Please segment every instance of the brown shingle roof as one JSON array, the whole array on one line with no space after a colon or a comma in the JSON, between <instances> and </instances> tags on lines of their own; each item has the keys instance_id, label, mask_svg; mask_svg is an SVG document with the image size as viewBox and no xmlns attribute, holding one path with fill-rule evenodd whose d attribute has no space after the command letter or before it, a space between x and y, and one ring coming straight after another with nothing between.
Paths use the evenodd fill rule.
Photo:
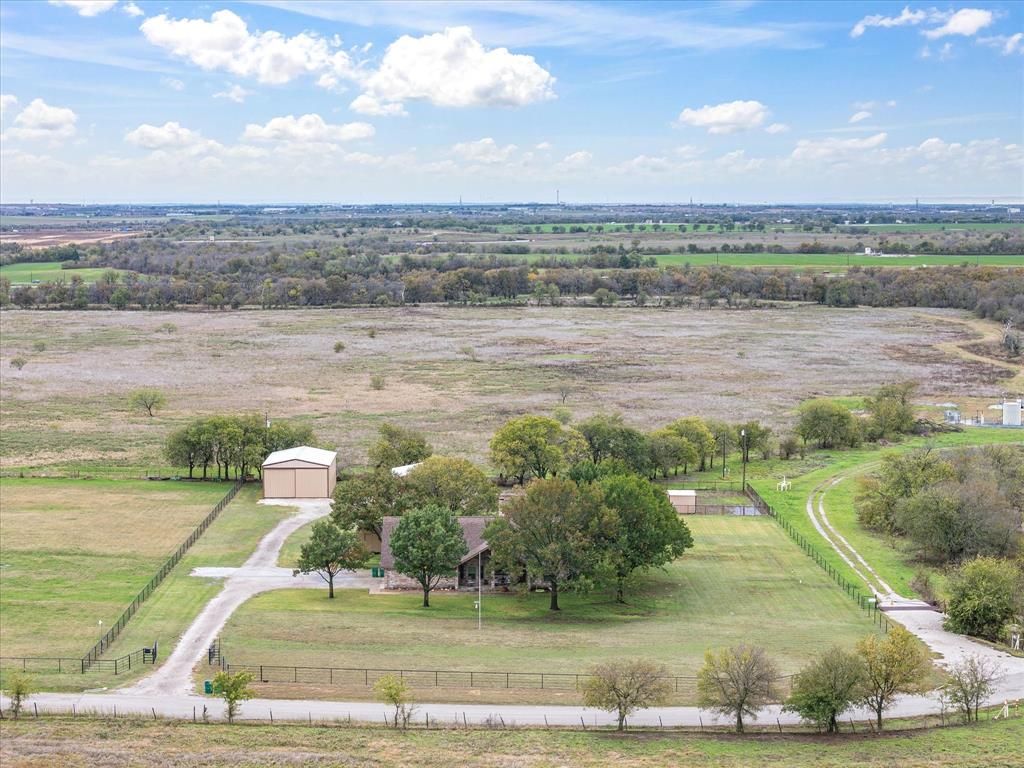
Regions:
<instances>
[{"instance_id":1,"label":"brown shingle roof","mask_svg":"<svg viewBox=\"0 0 1024 768\"><path fill-rule=\"evenodd\" d=\"M482 535L487 524L495 518L491 516L465 516L458 518L468 550L475 555L482 546L486 547L486 542ZM394 569L394 560L390 548L390 537L401 518L397 516L387 516L382 519L381 553L380 564L382 568Z\"/></svg>"}]
</instances>

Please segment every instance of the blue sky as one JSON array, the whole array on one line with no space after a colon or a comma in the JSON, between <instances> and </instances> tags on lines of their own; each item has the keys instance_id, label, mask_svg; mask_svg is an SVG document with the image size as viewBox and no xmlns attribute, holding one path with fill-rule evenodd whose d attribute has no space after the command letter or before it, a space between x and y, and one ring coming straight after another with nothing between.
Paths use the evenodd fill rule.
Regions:
<instances>
[{"instance_id":1,"label":"blue sky","mask_svg":"<svg viewBox=\"0 0 1024 768\"><path fill-rule=\"evenodd\" d=\"M0 199L50 201L424 202L554 200L556 190L569 202L810 202L1024 198L1024 14L1021 3L948 4L807 2L624 3L488 2L479 3L177 2L60 0L0 4L0 91L3 101Z\"/></svg>"}]
</instances>

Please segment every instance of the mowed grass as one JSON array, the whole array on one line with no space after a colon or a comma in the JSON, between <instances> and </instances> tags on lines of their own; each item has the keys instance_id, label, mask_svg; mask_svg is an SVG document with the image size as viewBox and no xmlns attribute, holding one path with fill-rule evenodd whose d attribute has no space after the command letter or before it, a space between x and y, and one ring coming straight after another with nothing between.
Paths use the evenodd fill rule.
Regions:
<instances>
[{"instance_id":1,"label":"mowed grass","mask_svg":"<svg viewBox=\"0 0 1024 768\"><path fill-rule=\"evenodd\" d=\"M872 446L846 451L821 451L810 454L803 468L800 462L776 460L752 463L749 470L751 483L773 508L816 546L832 565L852 583L862 585L861 580L817 532L805 512L808 495L817 487L828 488L832 479L840 475L849 477L825 492L825 509L831 523L872 566L887 583L901 595L910 597L919 596L910 584L918 571L930 572L940 590L944 581L942 575L914 561L904 542L872 532L861 526L856 516L857 477L874 470L886 452L899 452L929 447L936 449L966 447L989 444L1021 444L1024 436L1020 431L999 429L967 428L963 432L938 435L928 438L915 438L882 448ZM775 484L784 474L793 484L788 492L779 492ZM739 477L734 470L731 478Z\"/></svg>"},{"instance_id":2,"label":"mowed grass","mask_svg":"<svg viewBox=\"0 0 1024 768\"><path fill-rule=\"evenodd\" d=\"M962 726L901 731L891 724L883 734L872 734L860 726L856 735L784 734L720 734L636 732L616 734L605 731L553 731L538 729L482 730L449 729L397 731L380 727L322 727L294 724L206 724L164 720L67 718L4 720L0 727L4 764L9 768L35 768L46 764L83 768L96 765L164 767L183 765L236 766L415 766L419 768L448 768L452 766L503 768L605 767L632 768L683 766L690 768L744 768L769 765L790 768L985 768L1020 765L1020 746L1024 738L1024 718Z\"/></svg>"},{"instance_id":3,"label":"mowed grass","mask_svg":"<svg viewBox=\"0 0 1024 768\"><path fill-rule=\"evenodd\" d=\"M785 675L798 670L810 653L833 643L849 646L873 630L873 625L848 597L789 540L777 524L769 518L687 517L697 545L664 571L653 571L627 594L627 605L619 605L606 592L560 596L561 612L549 612L547 594L486 594L483 599L483 630L476 631L475 593L438 592L431 597L431 609L422 609L416 593L369 594L364 590L337 589L335 600L328 600L325 590L281 590L254 597L230 619L221 637L231 663L382 668L581 673L594 663L638 656L663 662L674 675L696 675L706 650L750 641L766 647ZM540 700L552 700L544 691L537 691Z\"/></svg>"},{"instance_id":4,"label":"mowed grass","mask_svg":"<svg viewBox=\"0 0 1024 768\"><path fill-rule=\"evenodd\" d=\"M0 483L0 641L3 656L82 656L114 621L164 562L227 491L229 485L171 482L37 479L4 478Z\"/></svg>"},{"instance_id":5,"label":"mowed grass","mask_svg":"<svg viewBox=\"0 0 1024 768\"><path fill-rule=\"evenodd\" d=\"M9 279L12 285L23 285L35 282L43 282L62 281L70 283L74 275L78 276L86 283L93 283L99 280L104 273L111 271L121 274L127 271L107 268L61 269L61 262L56 262L20 263L0 266L0 277L5 277Z\"/></svg>"}]
</instances>

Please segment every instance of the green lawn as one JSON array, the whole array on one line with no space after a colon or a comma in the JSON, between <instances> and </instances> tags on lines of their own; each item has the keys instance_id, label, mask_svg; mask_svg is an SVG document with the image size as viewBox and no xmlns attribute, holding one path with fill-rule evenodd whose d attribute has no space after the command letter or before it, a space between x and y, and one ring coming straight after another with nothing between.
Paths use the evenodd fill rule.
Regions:
<instances>
[{"instance_id":1,"label":"green lawn","mask_svg":"<svg viewBox=\"0 0 1024 768\"><path fill-rule=\"evenodd\" d=\"M221 588L222 580L197 578L189 575L194 568L206 566L236 567L244 563L266 533L292 511L287 507L259 505L260 487L252 485L243 488L143 605L107 652L105 658L119 657L159 641L160 662L168 657L182 633L205 605ZM37 685L45 690L78 690L127 683L153 668L148 666L119 676L98 671L82 675L34 674ZM67 611L75 611L92 600L92 595L83 594L86 586L82 584L69 594ZM81 656L100 634L90 628L91 632L66 650L74 656ZM17 627L8 618L5 603L4 629ZM217 490L211 507L227 488L210 485ZM7 649L5 633L4 655L17 655ZM147 484L116 482L118 486ZM133 591L123 601L126 605L134 595ZM39 626L37 622L27 622L28 627ZM124 605L116 603L118 615ZM38 650L30 655L47 655Z\"/></svg>"},{"instance_id":2,"label":"green lawn","mask_svg":"<svg viewBox=\"0 0 1024 768\"><path fill-rule=\"evenodd\" d=\"M197 724L168 720L67 718L47 718L0 722L6 765L12 768L32 768L50 763L83 768L91 765L164 766L179 764L267 766L365 766L435 768L455 766L498 768L552 768L571 765L575 768L657 768L664 765L692 768L747 768L751 766L777 766L788 768L979 768L1020 765L1020 746L1024 739L1024 718L966 726L888 732L882 735L859 732L828 737L816 734L750 734L740 737L724 734L638 732L619 735L605 731L551 731L543 729L473 730L448 729L396 731L379 727L321 727L296 724Z\"/></svg>"},{"instance_id":3,"label":"green lawn","mask_svg":"<svg viewBox=\"0 0 1024 768\"><path fill-rule=\"evenodd\" d=\"M816 543L821 553L852 583L861 584L860 579L816 531L806 514L806 500L812 490L839 475L858 476L873 469L886 451L905 451L929 445L937 448L1002 443L1024 443L1024 433L1010 430L968 428L964 432L939 435L929 439L915 438L882 449L874 446L848 451L813 452L805 462L773 460L766 462L752 462L749 466L750 482L771 505L810 541ZM901 542L867 531L857 521L854 500L857 489L855 479L851 478L826 491L825 508L831 522L874 568L884 580L898 592L906 596L918 596L909 584L920 566L911 561ZM776 483L784 474L792 483L792 489L784 493L776 490ZM941 574L933 573L933 581L940 589L943 582ZM731 478L739 477L734 471Z\"/></svg>"},{"instance_id":4,"label":"green lawn","mask_svg":"<svg viewBox=\"0 0 1024 768\"><path fill-rule=\"evenodd\" d=\"M112 271L122 274L128 271L106 268L61 269L62 262L54 262L26 263L19 263L0 266L0 277L5 277L9 279L12 285L19 285L30 284L34 282L71 281L73 276L78 276L86 283L93 283L99 280L104 273Z\"/></svg>"},{"instance_id":5,"label":"green lawn","mask_svg":"<svg viewBox=\"0 0 1024 768\"><path fill-rule=\"evenodd\" d=\"M627 656L653 658L666 664L675 675L695 675L706 650L746 641L764 644L785 674L798 670L809 652L835 642L848 646L874 629L864 613L767 518L688 517L697 546L665 571L654 571L628 597L628 605L618 605L605 593L564 596L559 614L548 611L546 594L484 596L483 631L476 632L475 593L436 593L428 610L420 609L420 596L410 593L371 595L363 590L338 590L335 600L327 599L326 590L282 590L260 595L246 603L229 621L222 635L226 655L236 664L286 664L320 666L582 673L593 663Z\"/></svg>"},{"instance_id":6,"label":"green lawn","mask_svg":"<svg viewBox=\"0 0 1024 768\"><path fill-rule=\"evenodd\" d=\"M0 483L2 506L0 513L0 640L3 656L82 656L119 615L164 562L228 490L228 485L172 482L33 479L4 478Z\"/></svg>"}]
</instances>

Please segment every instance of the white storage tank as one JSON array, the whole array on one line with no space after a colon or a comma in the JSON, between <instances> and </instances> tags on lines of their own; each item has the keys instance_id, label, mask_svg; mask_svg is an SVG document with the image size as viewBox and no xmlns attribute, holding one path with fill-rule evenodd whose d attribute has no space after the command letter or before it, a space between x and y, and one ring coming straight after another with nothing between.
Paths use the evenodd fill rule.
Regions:
<instances>
[{"instance_id":1,"label":"white storage tank","mask_svg":"<svg viewBox=\"0 0 1024 768\"><path fill-rule=\"evenodd\" d=\"M1002 417L1002 424L1005 426L1021 426L1021 421L1022 403L1019 399L1014 401L1004 401L1002 405L1003 416Z\"/></svg>"}]
</instances>

